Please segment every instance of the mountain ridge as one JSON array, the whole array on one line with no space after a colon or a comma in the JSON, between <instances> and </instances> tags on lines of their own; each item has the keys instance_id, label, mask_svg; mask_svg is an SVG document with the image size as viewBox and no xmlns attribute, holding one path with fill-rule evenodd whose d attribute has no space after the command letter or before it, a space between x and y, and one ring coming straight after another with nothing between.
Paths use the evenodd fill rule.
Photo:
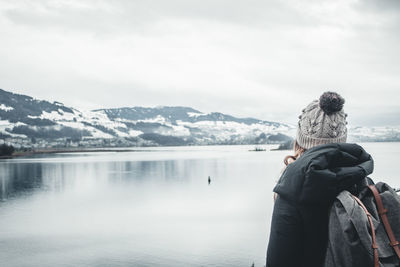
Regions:
<instances>
[{"instance_id":1,"label":"mountain ridge","mask_svg":"<svg viewBox=\"0 0 400 267\"><path fill-rule=\"evenodd\" d=\"M51 102L44 100L39 100L27 95L17 94L0 89L0 139L19 147L103 147L128 146L199 145L236 144L256 144L281 143L292 139L295 134L295 127L284 123L261 120L254 118L240 118L219 112L204 113L191 107L183 106L168 106L146 107L136 106L130 107L97 109L89 111L68 107L57 101ZM355 127L349 130L349 140L354 141L400 141L400 128L392 127L369 128L365 127Z\"/></svg>"},{"instance_id":2,"label":"mountain ridge","mask_svg":"<svg viewBox=\"0 0 400 267\"><path fill-rule=\"evenodd\" d=\"M21 146L47 147L64 146L136 146L159 145L198 145L268 143L282 142L291 139L287 134L294 128L282 123L259 120L254 118L239 118L219 112L204 113L191 107L175 106L139 107L141 106L117 108L97 109L90 111L79 110L72 107L68 107L57 101L51 102L44 100L39 100L29 96L17 94L0 89L0 137L5 141Z\"/></svg>"}]
</instances>

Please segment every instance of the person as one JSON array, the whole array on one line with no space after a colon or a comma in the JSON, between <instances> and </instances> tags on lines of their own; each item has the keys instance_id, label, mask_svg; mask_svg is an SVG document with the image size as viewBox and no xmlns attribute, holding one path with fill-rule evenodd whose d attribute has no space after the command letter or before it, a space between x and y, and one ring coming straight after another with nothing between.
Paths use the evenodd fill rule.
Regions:
<instances>
[{"instance_id":1,"label":"person","mask_svg":"<svg viewBox=\"0 0 400 267\"><path fill-rule=\"evenodd\" d=\"M313 101L303 110L298 123L293 156L287 156L284 160L286 167L273 190L276 195L274 205L266 261L266 267L289 267L293 266L300 267L314 267L323 266L328 239L328 216L330 208L336 196L343 190L354 190L373 170L373 159L360 145L347 143L347 129L346 114L343 109L345 100L338 94L334 92L324 92L319 99Z\"/></svg>"}]
</instances>

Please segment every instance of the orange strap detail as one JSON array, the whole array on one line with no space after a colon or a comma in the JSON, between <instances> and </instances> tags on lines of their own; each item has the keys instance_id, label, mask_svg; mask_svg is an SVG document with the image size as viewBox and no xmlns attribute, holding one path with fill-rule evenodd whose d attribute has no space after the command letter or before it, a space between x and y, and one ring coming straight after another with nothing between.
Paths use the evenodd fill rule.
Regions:
<instances>
[{"instance_id":1,"label":"orange strap detail","mask_svg":"<svg viewBox=\"0 0 400 267\"><path fill-rule=\"evenodd\" d=\"M372 220L372 216L368 211L364 205L361 201L361 200L356 197L357 196L352 195L352 196L357 203L359 204L366 214L368 219L369 225L370 223L372 242L372 246L374 258L374 267L379 267L378 244L377 246L376 239L375 231Z\"/></svg>"},{"instance_id":2,"label":"orange strap detail","mask_svg":"<svg viewBox=\"0 0 400 267\"><path fill-rule=\"evenodd\" d=\"M390 245L394 250L399 259L400 259L400 254L399 241L397 241L387 217L386 212L387 214L387 209L384 208L382 199L375 185L369 185L368 187L372 192L374 196L377 206L379 215L381 218L388 237L390 241Z\"/></svg>"}]
</instances>

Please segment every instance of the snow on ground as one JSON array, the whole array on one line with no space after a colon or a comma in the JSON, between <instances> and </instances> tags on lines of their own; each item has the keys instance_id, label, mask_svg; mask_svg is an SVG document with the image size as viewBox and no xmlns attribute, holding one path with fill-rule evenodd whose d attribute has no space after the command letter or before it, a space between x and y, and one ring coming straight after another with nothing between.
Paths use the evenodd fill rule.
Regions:
<instances>
[{"instance_id":1,"label":"snow on ground","mask_svg":"<svg viewBox=\"0 0 400 267\"><path fill-rule=\"evenodd\" d=\"M190 117L195 117L204 116L208 115L206 113L196 112L187 112L187 115Z\"/></svg>"},{"instance_id":2,"label":"snow on ground","mask_svg":"<svg viewBox=\"0 0 400 267\"><path fill-rule=\"evenodd\" d=\"M11 133L5 130L8 128L8 129L12 129L15 126L27 125L25 124L20 122L16 123L12 123L7 120L0 120L0 133L2 133L6 135L9 135L13 137L27 138L27 136L21 134L17 134Z\"/></svg>"},{"instance_id":3,"label":"snow on ground","mask_svg":"<svg viewBox=\"0 0 400 267\"><path fill-rule=\"evenodd\" d=\"M91 126L86 125L80 122L68 121L58 121L58 125L69 127L80 130L86 130L90 132L93 138L102 138L106 139L113 138L113 136L107 133L105 133L102 131Z\"/></svg>"},{"instance_id":4,"label":"snow on ground","mask_svg":"<svg viewBox=\"0 0 400 267\"><path fill-rule=\"evenodd\" d=\"M276 127L272 125L268 125L259 123L247 125L247 124L230 121L209 121L189 122L177 121L177 124L180 125L192 128L196 128L206 133L211 134L217 137L219 136L225 138L231 135L254 136L258 135L262 133L267 133L274 134L281 133L290 135L294 134L291 128L282 126L280 127Z\"/></svg>"},{"instance_id":5,"label":"snow on ground","mask_svg":"<svg viewBox=\"0 0 400 267\"><path fill-rule=\"evenodd\" d=\"M138 122L153 123L157 123L166 124L167 122L166 118L160 115L157 115L156 117L148 119L143 120L131 121L132 122Z\"/></svg>"},{"instance_id":6,"label":"snow on ground","mask_svg":"<svg viewBox=\"0 0 400 267\"><path fill-rule=\"evenodd\" d=\"M384 127L350 127L348 131L349 131L349 135L356 136L368 137L372 138L388 136L395 135L399 135L400 133L400 126L386 126Z\"/></svg>"},{"instance_id":7,"label":"snow on ground","mask_svg":"<svg viewBox=\"0 0 400 267\"><path fill-rule=\"evenodd\" d=\"M172 124L169 119L159 115L153 118L141 120L110 119L104 111L93 111L72 109L74 112L66 112L59 108L57 111L48 112L44 112L39 116L27 116L30 118L48 119L58 124L47 128L60 129L63 127L70 127L79 130L86 130L90 132L93 138L102 138L107 139L116 137L136 137L144 133L130 128L124 123L131 123L135 124L139 122L148 123L158 123L162 125L155 133L174 136L191 136L191 129L196 129L199 134L195 137L204 140L219 140L221 141L234 139L241 140L251 137L259 136L261 133L270 134L282 133L294 137L295 127L284 125L277 127L273 125L260 123L248 124L231 121L208 121L188 122L179 120ZM13 124L6 121L0 121L0 131L4 132L6 128L11 128L19 124ZM196 117L208 115L206 113L198 112L187 112L189 117ZM102 127L113 131L116 135L101 131ZM11 108L1 104L0 108L4 110ZM95 125L100 126L98 130Z\"/></svg>"},{"instance_id":8,"label":"snow on ground","mask_svg":"<svg viewBox=\"0 0 400 267\"><path fill-rule=\"evenodd\" d=\"M0 107L1 110L8 111L12 110L15 108L7 106L3 104L1 104Z\"/></svg>"},{"instance_id":9,"label":"snow on ground","mask_svg":"<svg viewBox=\"0 0 400 267\"><path fill-rule=\"evenodd\" d=\"M60 109L58 111L54 111L50 112L42 111L42 114L39 116L32 116L28 115L29 118L34 118L47 119L56 122L61 120L62 121L71 121L75 118L76 118L75 114L67 112L65 112Z\"/></svg>"},{"instance_id":10,"label":"snow on ground","mask_svg":"<svg viewBox=\"0 0 400 267\"><path fill-rule=\"evenodd\" d=\"M130 130L129 132L129 136L134 137L136 137L142 134L143 134L143 132L134 130Z\"/></svg>"},{"instance_id":11,"label":"snow on ground","mask_svg":"<svg viewBox=\"0 0 400 267\"><path fill-rule=\"evenodd\" d=\"M173 135L178 136L189 136L190 134L190 130L182 125L170 125L173 129Z\"/></svg>"},{"instance_id":12,"label":"snow on ground","mask_svg":"<svg viewBox=\"0 0 400 267\"><path fill-rule=\"evenodd\" d=\"M10 122L7 120L0 120L0 127L5 126L6 124L6 126L10 125Z\"/></svg>"},{"instance_id":13,"label":"snow on ground","mask_svg":"<svg viewBox=\"0 0 400 267\"><path fill-rule=\"evenodd\" d=\"M4 130L7 128L13 128L9 126L11 125L10 122L7 120L0 120L0 133L6 134L10 134Z\"/></svg>"}]
</instances>

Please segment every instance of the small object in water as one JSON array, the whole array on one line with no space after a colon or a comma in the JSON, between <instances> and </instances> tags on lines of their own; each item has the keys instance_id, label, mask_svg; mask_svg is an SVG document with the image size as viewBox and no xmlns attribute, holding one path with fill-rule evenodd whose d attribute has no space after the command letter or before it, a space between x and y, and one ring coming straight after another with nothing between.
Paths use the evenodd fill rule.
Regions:
<instances>
[{"instance_id":1,"label":"small object in water","mask_svg":"<svg viewBox=\"0 0 400 267\"><path fill-rule=\"evenodd\" d=\"M250 151L254 151L258 152L261 151L266 151L266 149L261 147L256 146L253 150L248 150Z\"/></svg>"},{"instance_id":2,"label":"small object in water","mask_svg":"<svg viewBox=\"0 0 400 267\"><path fill-rule=\"evenodd\" d=\"M209 175L208 177L208 182L209 186L211 182L211 179Z\"/></svg>"}]
</instances>

